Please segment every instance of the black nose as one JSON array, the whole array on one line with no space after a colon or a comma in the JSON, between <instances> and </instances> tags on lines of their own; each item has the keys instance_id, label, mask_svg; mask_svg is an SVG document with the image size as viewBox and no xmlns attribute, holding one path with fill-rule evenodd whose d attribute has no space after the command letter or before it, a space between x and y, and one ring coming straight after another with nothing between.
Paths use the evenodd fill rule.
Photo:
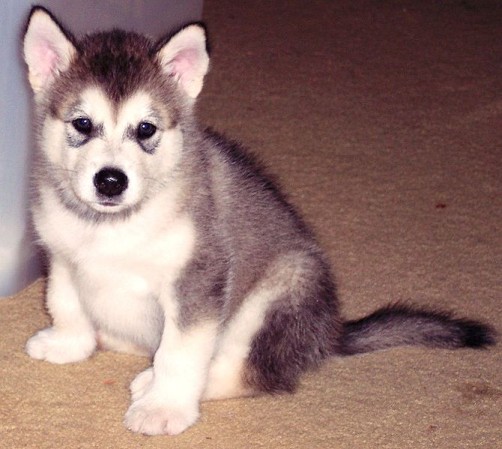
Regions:
<instances>
[{"instance_id":1,"label":"black nose","mask_svg":"<svg viewBox=\"0 0 502 449\"><path fill-rule=\"evenodd\" d=\"M128 188L128 179L125 173L119 169L107 167L95 174L94 179L94 185L99 193L108 197L113 197L121 194Z\"/></svg>"}]
</instances>

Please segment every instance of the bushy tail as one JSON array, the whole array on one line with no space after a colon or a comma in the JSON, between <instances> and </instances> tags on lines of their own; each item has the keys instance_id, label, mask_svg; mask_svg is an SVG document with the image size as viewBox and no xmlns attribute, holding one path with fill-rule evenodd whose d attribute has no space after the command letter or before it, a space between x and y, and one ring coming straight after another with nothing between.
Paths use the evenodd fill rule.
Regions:
<instances>
[{"instance_id":1,"label":"bushy tail","mask_svg":"<svg viewBox=\"0 0 502 449\"><path fill-rule=\"evenodd\" d=\"M365 318L344 322L341 350L343 355L350 355L382 350L397 346L407 345L451 349L466 347L475 348L483 348L495 344L495 332L491 327L480 322L466 319L458 319L447 313L415 308L401 304L393 304L380 309Z\"/></svg>"}]
</instances>

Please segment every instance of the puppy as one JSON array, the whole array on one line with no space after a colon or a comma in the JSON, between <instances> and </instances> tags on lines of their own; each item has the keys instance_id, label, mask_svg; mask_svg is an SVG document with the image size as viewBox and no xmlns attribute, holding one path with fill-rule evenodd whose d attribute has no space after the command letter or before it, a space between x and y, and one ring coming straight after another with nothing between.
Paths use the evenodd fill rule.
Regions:
<instances>
[{"instance_id":1,"label":"puppy","mask_svg":"<svg viewBox=\"0 0 502 449\"><path fill-rule=\"evenodd\" d=\"M24 37L24 54L35 99L38 146L34 161L32 210L35 227L49 262L46 305L54 323L36 334L25 345L29 356L56 364L86 360L98 347L152 356L152 365L131 383L132 403L125 416L125 425L133 431L148 434L179 434L198 420L200 400L294 391L301 374L331 356L362 353L404 344L443 348L482 347L495 343L493 330L478 322L451 318L448 314L390 305L359 321L345 322L341 319L334 284L326 257L306 224L259 165L239 145L199 126L192 111L209 66L205 29L194 23L157 42L138 34L116 30L76 38L43 7L32 8Z\"/></svg>"}]
</instances>

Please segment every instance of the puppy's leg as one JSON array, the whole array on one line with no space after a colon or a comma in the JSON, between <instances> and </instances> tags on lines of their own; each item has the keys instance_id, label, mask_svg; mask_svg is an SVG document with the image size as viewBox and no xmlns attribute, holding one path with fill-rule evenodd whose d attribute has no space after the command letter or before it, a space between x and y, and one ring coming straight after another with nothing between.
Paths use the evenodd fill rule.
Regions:
<instances>
[{"instance_id":1,"label":"puppy's leg","mask_svg":"<svg viewBox=\"0 0 502 449\"><path fill-rule=\"evenodd\" d=\"M322 260L307 253L291 253L279 257L268 269L268 276L261 281L249 295L227 326L219 342L218 351L211 364L203 399L208 400L247 396L263 393L275 393L290 392L295 389L301 374L306 370L316 366L325 358L333 354L341 325L337 319L334 285Z\"/></svg>"},{"instance_id":2,"label":"puppy's leg","mask_svg":"<svg viewBox=\"0 0 502 449\"><path fill-rule=\"evenodd\" d=\"M26 347L27 353L33 358L60 364L75 362L88 358L94 351L96 344L94 329L83 311L68 267L63 261L55 259L52 262L47 291L47 308L53 320L53 326L40 331L28 340Z\"/></svg>"},{"instance_id":3,"label":"puppy's leg","mask_svg":"<svg viewBox=\"0 0 502 449\"><path fill-rule=\"evenodd\" d=\"M125 415L125 424L130 430L148 435L165 434L174 435L180 433L195 422L199 415L199 402L206 383L208 366L214 351L218 326L215 321L207 321L194 323L188 328L182 329L178 326L177 313L172 312L176 307L170 306L171 312L164 307L166 320L160 345L155 355L153 367L139 374L131 385L131 390L134 401Z\"/></svg>"},{"instance_id":4,"label":"puppy's leg","mask_svg":"<svg viewBox=\"0 0 502 449\"><path fill-rule=\"evenodd\" d=\"M245 377L246 364L253 340L256 334L263 325L267 311L280 295L280 289L272 285L259 285L248 297L240 309L228 324L218 343L218 350L213 359L209 368L207 384L203 396L203 400L211 400L250 396L259 392L246 382Z\"/></svg>"}]
</instances>

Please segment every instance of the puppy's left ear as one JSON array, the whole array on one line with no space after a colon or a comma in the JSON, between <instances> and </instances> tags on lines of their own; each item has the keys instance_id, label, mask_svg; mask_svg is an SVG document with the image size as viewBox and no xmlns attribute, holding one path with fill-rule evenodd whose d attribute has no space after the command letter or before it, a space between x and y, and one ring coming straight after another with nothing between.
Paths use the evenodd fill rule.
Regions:
<instances>
[{"instance_id":1,"label":"puppy's left ear","mask_svg":"<svg viewBox=\"0 0 502 449\"><path fill-rule=\"evenodd\" d=\"M209 67L209 58L207 50L207 39L205 30L203 26L199 24L192 24L182 29L166 41L161 41L161 46L157 52L157 56L165 72L176 81L181 89L189 98L194 99L198 96L202 88L204 79Z\"/></svg>"}]
</instances>

